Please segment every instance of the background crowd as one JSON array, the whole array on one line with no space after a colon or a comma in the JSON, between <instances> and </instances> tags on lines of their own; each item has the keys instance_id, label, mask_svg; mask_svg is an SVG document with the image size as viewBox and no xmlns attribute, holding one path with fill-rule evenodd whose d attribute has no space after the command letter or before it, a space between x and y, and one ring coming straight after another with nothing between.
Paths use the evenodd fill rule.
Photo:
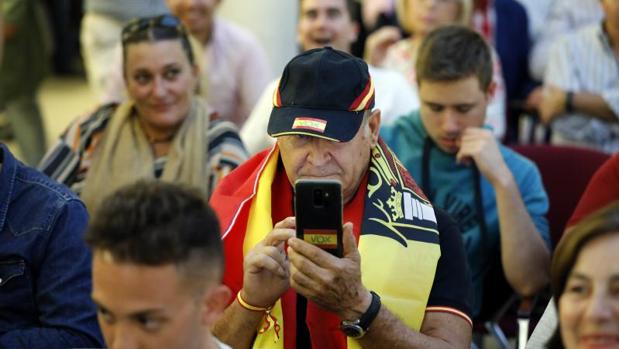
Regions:
<instances>
[{"instance_id":1,"label":"background crowd","mask_svg":"<svg viewBox=\"0 0 619 349\"><path fill-rule=\"evenodd\" d=\"M299 0L273 11L277 5L216 0L86 0L80 1L0 0L0 134L2 161L0 172L0 282L0 347L54 347L74 336L73 346L99 346L110 339L111 313L101 302L108 302L110 289L94 296L104 337L99 332L89 296L91 252L99 270L129 263L140 266L191 263L186 251L160 259L116 246L103 221L134 209L151 217L160 207L122 206L123 200L103 200L141 179L141 184L125 192L127 203L140 194L157 201L160 189L173 204L203 206L210 199L224 235L225 271L203 277L221 279L235 294L208 282L209 301L218 302L207 323L221 341L246 347L255 330L238 321L260 324L262 311L271 312L271 304L289 324L290 297L297 297L296 309L307 307L309 323L324 308L341 317L351 315L345 305L320 304L323 295L291 279L276 296L253 297L247 289L260 290L265 278L252 279L230 265L269 269L251 258L271 256L287 280L290 272L307 265L305 250L281 231L288 230L292 196L286 183L317 166L321 154L342 168L345 218L359 224L345 230L359 241L360 256L370 255L362 247L365 224L374 219L364 205L364 185L372 187L375 161L383 155L402 183L390 190L417 194L416 202L438 212L426 230L444 233L459 230L461 242L450 242L448 259L445 241L435 242L444 257L434 262L437 283L427 285L424 323L392 313L375 315L386 338L389 323L420 331L431 339L404 336L409 343L466 342L469 321L473 326L473 346L483 346L484 324L507 318L506 333L515 335L509 317L517 312L540 323L529 347L576 348L585 343L619 342L619 309L613 288L617 223L619 136L619 0ZM84 79L93 104L61 126L45 115L37 99L45 79L69 73ZM323 125L283 124L287 107L309 119L318 110L336 110L345 102L361 120L337 131L325 131L328 119ZM309 60L298 68L293 63L306 55L329 56L336 52L342 71ZM269 215L268 235L251 235L257 212ZM310 337L326 329L308 323L308 328L284 333ZM165 187L149 192L160 181L193 187L192 193ZM376 301L358 281L359 302L370 307ZM89 215L97 219L86 246L82 238ZM31 339L27 322L40 323L41 339ZM288 241L291 264L270 254L283 254L283 241ZM447 297L442 292L457 282L463 289ZM163 231L159 242L145 245L160 250L168 238ZM382 337L371 334L365 345L386 343ZM359 70L346 71L347 64L361 66L360 81L352 82ZM452 335L431 331L431 325L453 329ZM48 140L50 123L64 132ZM141 233L153 227L131 217ZM457 320L442 317L439 308L458 314ZM255 341L271 340L268 325ZM334 81L313 80L323 69ZM456 280L444 270L457 271L465 281ZM329 270L327 260L310 260ZM325 326L338 322L326 314ZM162 225L182 229L162 218ZM521 311L532 300L534 310ZM220 227L209 220L208 225L219 232ZM313 314L313 302L323 307ZM215 319L222 312L226 322ZM34 293L17 292L25 287Z\"/></svg>"}]
</instances>

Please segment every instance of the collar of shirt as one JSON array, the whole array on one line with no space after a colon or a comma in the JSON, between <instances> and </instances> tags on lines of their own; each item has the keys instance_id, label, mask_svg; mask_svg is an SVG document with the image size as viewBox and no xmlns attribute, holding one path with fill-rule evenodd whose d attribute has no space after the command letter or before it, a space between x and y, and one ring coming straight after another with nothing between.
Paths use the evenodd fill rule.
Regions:
<instances>
[{"instance_id":1,"label":"collar of shirt","mask_svg":"<svg viewBox=\"0 0 619 349\"><path fill-rule=\"evenodd\" d=\"M0 231L4 228L9 205L13 194L15 181L17 170L17 161L8 150L5 144L0 144L0 150L2 162L2 165L0 169L0 181L3 183L0 186Z\"/></svg>"}]
</instances>

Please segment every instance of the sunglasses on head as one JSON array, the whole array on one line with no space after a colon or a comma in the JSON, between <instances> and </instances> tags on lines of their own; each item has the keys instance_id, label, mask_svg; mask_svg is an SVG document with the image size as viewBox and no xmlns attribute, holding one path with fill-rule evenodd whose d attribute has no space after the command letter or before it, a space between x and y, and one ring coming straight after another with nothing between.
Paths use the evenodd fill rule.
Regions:
<instances>
[{"instance_id":1,"label":"sunglasses on head","mask_svg":"<svg viewBox=\"0 0 619 349\"><path fill-rule=\"evenodd\" d=\"M168 14L156 16L157 17L138 18L131 21L122 29L122 42L125 42L137 34L155 28L164 28L175 29L180 34L185 34L185 30L180 20L175 16Z\"/></svg>"}]
</instances>

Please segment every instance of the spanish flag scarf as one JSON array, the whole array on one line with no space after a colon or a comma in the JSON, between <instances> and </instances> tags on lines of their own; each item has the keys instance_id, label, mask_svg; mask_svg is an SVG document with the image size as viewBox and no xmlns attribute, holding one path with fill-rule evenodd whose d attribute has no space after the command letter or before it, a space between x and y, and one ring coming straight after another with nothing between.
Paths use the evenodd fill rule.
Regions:
<instances>
[{"instance_id":1,"label":"spanish flag scarf","mask_svg":"<svg viewBox=\"0 0 619 349\"><path fill-rule=\"evenodd\" d=\"M440 253L439 238L434 210L419 188L384 143L380 141L378 146L373 149L367 177L362 183L367 183L344 208L344 221L353 221L362 263L361 267L363 284L380 295L384 306L401 319L412 329L420 330ZM213 195L211 201L222 222L226 261L225 283L236 293L242 288L242 257L272 230L274 219L280 219L292 213L291 207L292 191L279 160L279 151L276 145L271 151L258 154L227 177ZM296 325L295 307L297 302L294 290L288 290L273 307L272 314L280 324L278 329L266 322L260 325L254 343L254 348L285 349L297 347L295 331ZM308 301L306 321L314 348L360 348L359 344L343 335L338 329L340 318ZM278 200L271 205L272 197Z\"/></svg>"}]
</instances>

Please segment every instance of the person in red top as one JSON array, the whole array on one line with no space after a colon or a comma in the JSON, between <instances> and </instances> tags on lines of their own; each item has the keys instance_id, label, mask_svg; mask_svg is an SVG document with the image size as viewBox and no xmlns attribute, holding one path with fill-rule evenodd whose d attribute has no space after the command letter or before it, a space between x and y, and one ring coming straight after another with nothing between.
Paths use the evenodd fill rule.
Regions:
<instances>
[{"instance_id":1,"label":"person in red top","mask_svg":"<svg viewBox=\"0 0 619 349\"><path fill-rule=\"evenodd\" d=\"M400 163L379 137L380 110L373 110L374 87L365 62L346 53L327 47L307 51L292 59L285 68L274 96L268 131L278 141L274 147L256 155L227 176L212 195L210 202L221 221L226 262L224 280L235 296L212 332L219 338L234 347L277 348L386 348L402 346L410 348L469 348L471 339L471 284L460 235L454 223L444 212L433 207ZM342 184L343 210L343 257L339 258L295 237L292 184L299 178L338 180Z\"/></svg>"},{"instance_id":2,"label":"person in red top","mask_svg":"<svg viewBox=\"0 0 619 349\"><path fill-rule=\"evenodd\" d=\"M602 165L595 173L589 182L572 215L566 225L567 229L576 224L592 213L619 199L619 154L615 154Z\"/></svg>"}]
</instances>

